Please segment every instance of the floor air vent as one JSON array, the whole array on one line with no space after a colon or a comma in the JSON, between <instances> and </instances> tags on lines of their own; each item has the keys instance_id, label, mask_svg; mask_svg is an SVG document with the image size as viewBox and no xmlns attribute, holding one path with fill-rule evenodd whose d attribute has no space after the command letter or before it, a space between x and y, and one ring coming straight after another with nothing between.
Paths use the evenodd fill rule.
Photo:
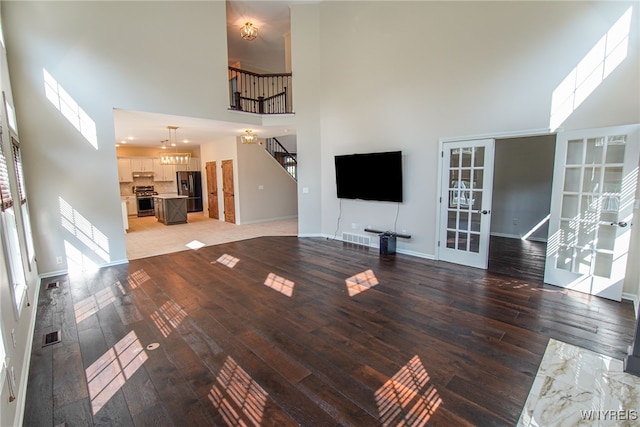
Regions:
<instances>
[{"instance_id":1,"label":"floor air vent","mask_svg":"<svg viewBox=\"0 0 640 427\"><path fill-rule=\"evenodd\" d=\"M371 242L371 238L369 236L365 236L356 234L342 232L342 240L346 242L364 246L370 246Z\"/></svg>"},{"instance_id":2,"label":"floor air vent","mask_svg":"<svg viewBox=\"0 0 640 427\"><path fill-rule=\"evenodd\" d=\"M48 283L46 286L46 290L49 290L59 288L59 281L55 281L55 282Z\"/></svg>"},{"instance_id":3,"label":"floor air vent","mask_svg":"<svg viewBox=\"0 0 640 427\"><path fill-rule=\"evenodd\" d=\"M43 343L42 347L55 344L61 342L61 331L58 330L44 335L43 339Z\"/></svg>"}]
</instances>

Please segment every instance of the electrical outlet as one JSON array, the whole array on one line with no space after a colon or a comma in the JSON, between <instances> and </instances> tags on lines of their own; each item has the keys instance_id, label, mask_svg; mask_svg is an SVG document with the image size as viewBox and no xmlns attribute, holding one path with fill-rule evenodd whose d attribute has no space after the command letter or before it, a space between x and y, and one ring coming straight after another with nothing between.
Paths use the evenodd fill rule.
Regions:
<instances>
[{"instance_id":1,"label":"electrical outlet","mask_svg":"<svg viewBox=\"0 0 640 427\"><path fill-rule=\"evenodd\" d=\"M356 223L352 223L351 226L352 229L357 229L357 225Z\"/></svg>"},{"instance_id":2,"label":"electrical outlet","mask_svg":"<svg viewBox=\"0 0 640 427\"><path fill-rule=\"evenodd\" d=\"M514 218L513 221L513 225L518 225L518 218Z\"/></svg>"},{"instance_id":3,"label":"electrical outlet","mask_svg":"<svg viewBox=\"0 0 640 427\"><path fill-rule=\"evenodd\" d=\"M62 264L63 262L62 257L58 256L57 258L56 256L56 263L58 264Z\"/></svg>"}]
</instances>

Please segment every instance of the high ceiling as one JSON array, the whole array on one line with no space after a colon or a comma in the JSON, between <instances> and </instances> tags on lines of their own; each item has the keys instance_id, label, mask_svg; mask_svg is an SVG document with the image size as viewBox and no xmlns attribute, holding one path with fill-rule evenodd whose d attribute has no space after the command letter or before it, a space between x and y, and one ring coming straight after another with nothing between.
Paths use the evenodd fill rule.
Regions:
<instances>
[{"instance_id":1,"label":"high ceiling","mask_svg":"<svg viewBox=\"0 0 640 427\"><path fill-rule=\"evenodd\" d=\"M277 73L285 72L284 35L289 32L289 3L281 1L226 1L227 17L228 60L230 64L240 63L243 68L256 71ZM236 123L136 111L114 110L115 143L125 140L128 146L161 146L161 141L169 138L168 126L178 126L177 137L179 141L188 140L187 146L195 146L232 136L237 136L249 128L257 132L261 137L278 136L289 134L295 134L295 130L284 127L260 127ZM258 37L252 41L243 40L240 36L240 27L246 22L252 22L259 30Z\"/></svg>"},{"instance_id":2,"label":"high ceiling","mask_svg":"<svg viewBox=\"0 0 640 427\"><path fill-rule=\"evenodd\" d=\"M289 2L277 1L227 1L227 36L229 64L240 63L243 69L253 70L259 72L280 73L287 72L285 61L285 37L290 30ZM258 30L258 37L251 41L243 40L240 36L240 27L250 21Z\"/></svg>"}]
</instances>

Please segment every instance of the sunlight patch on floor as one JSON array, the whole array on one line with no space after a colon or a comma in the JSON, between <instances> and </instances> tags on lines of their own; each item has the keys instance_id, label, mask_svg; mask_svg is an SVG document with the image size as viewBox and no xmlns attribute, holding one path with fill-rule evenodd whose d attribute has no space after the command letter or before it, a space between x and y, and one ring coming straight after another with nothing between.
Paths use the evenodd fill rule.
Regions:
<instances>
[{"instance_id":1,"label":"sunlight patch on floor","mask_svg":"<svg viewBox=\"0 0 640 427\"><path fill-rule=\"evenodd\" d=\"M347 288L348 294L352 297L373 287L379 284L379 283L373 271L370 269L353 276L346 279L345 281Z\"/></svg>"}]
</instances>

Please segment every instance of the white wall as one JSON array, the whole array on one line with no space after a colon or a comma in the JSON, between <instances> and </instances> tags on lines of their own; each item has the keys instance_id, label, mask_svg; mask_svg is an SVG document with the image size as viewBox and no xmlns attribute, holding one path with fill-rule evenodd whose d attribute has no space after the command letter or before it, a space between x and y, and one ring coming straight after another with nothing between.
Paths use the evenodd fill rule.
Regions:
<instances>
[{"instance_id":1,"label":"white wall","mask_svg":"<svg viewBox=\"0 0 640 427\"><path fill-rule=\"evenodd\" d=\"M291 27L292 31L291 42L292 47L293 101L296 117L298 176L298 236L312 236L321 234L323 217L325 208L322 204L322 170L321 117L320 99L321 95L321 28L320 4L292 4L291 9Z\"/></svg>"},{"instance_id":2,"label":"white wall","mask_svg":"<svg viewBox=\"0 0 640 427\"><path fill-rule=\"evenodd\" d=\"M276 138L281 145L288 151L291 153L296 153L297 150L296 137L295 135L282 135L284 136L279 136Z\"/></svg>"},{"instance_id":3,"label":"white wall","mask_svg":"<svg viewBox=\"0 0 640 427\"><path fill-rule=\"evenodd\" d=\"M38 266L35 260L30 260L26 251L25 235L20 215L20 202L13 206L18 218L17 225L27 287L26 295L18 310L14 302L14 296L12 291L13 281L9 279L10 273L6 260L6 256L15 252L17 248L9 247L5 249L3 237L6 230L3 219L4 213L0 213L0 331L6 359L0 359L0 426L19 426L24 405L37 303L37 298L39 287ZM10 136L21 138L13 133L7 121L7 114L4 101L0 105L0 125L2 129L2 137L0 142L8 163L9 178L15 187ZM3 93L8 104L14 106L11 84L5 48L0 45L0 89ZM9 399L11 395L7 378L10 374L15 377L15 383L12 391L15 398L11 403ZM4 14L4 4L0 2L0 20ZM28 204L32 202L32 195L27 191ZM20 154L24 157L23 149ZM12 194L17 198L17 193Z\"/></svg>"},{"instance_id":4,"label":"white wall","mask_svg":"<svg viewBox=\"0 0 640 427\"><path fill-rule=\"evenodd\" d=\"M528 233L550 213L551 189L556 139L554 135L539 136L523 138L501 139L495 142L495 161L491 210L491 234L506 237L520 238ZM529 236L533 240L546 241L548 233L548 220Z\"/></svg>"},{"instance_id":5,"label":"white wall","mask_svg":"<svg viewBox=\"0 0 640 427\"><path fill-rule=\"evenodd\" d=\"M224 2L3 2L3 22L8 49L21 136L24 144L24 160L28 189L33 198L34 230L41 273L48 274L68 269L65 241L78 248L86 259L101 265L126 262L126 254L121 216L114 141L113 108L119 108L205 118L226 118L227 99L226 28ZM44 97L43 69L47 70L96 123L98 145L97 149L87 142ZM92 225L94 232L108 237L107 257L101 257L61 226L60 197ZM55 257L62 257L63 263L57 265Z\"/></svg>"},{"instance_id":6,"label":"white wall","mask_svg":"<svg viewBox=\"0 0 640 427\"><path fill-rule=\"evenodd\" d=\"M288 218L293 218L297 216L297 183L271 155L262 146L255 144L246 144L238 143L237 147L238 157L238 193L240 200L240 216L243 224L253 223Z\"/></svg>"},{"instance_id":7,"label":"white wall","mask_svg":"<svg viewBox=\"0 0 640 427\"><path fill-rule=\"evenodd\" d=\"M335 194L333 155L377 151L402 150L404 156L405 202L400 205L396 223L396 206L385 203L343 201L339 231L351 231L351 224L368 225L405 230L413 236L409 241L398 241L398 248L431 257L435 252L437 201L438 142L440 138L495 134L549 128L551 93L632 3L534 2L323 2L318 5L293 7L292 14L293 67L298 125L298 148L301 174L300 187L321 179L321 233L334 235L339 214L339 202ZM629 56L563 125L569 129L639 122L640 110L637 100L628 94L640 92L636 9ZM316 228L318 200L303 194L299 196L300 234ZM316 117L308 125L304 123L307 107ZM301 46L302 41L311 43L311 48Z\"/></svg>"}]
</instances>

